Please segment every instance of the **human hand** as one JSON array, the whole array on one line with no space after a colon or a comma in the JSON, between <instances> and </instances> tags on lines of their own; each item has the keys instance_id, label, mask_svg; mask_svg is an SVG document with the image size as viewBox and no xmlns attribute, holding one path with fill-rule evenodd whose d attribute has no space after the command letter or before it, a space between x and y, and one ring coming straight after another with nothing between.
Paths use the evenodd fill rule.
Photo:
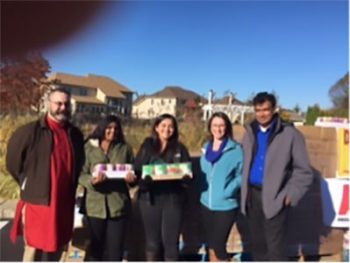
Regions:
<instances>
[{"instance_id":1,"label":"human hand","mask_svg":"<svg viewBox=\"0 0 350 263\"><path fill-rule=\"evenodd\" d=\"M192 178L188 175L187 174L183 176L181 180L181 183L184 188L186 188L190 186L192 182Z\"/></svg>"},{"instance_id":2,"label":"human hand","mask_svg":"<svg viewBox=\"0 0 350 263\"><path fill-rule=\"evenodd\" d=\"M285 197L284 204L286 207L292 206L291 205L291 200L287 197Z\"/></svg>"},{"instance_id":3,"label":"human hand","mask_svg":"<svg viewBox=\"0 0 350 263\"><path fill-rule=\"evenodd\" d=\"M144 191L148 191L152 185L153 184L153 180L151 176L148 175L146 176L139 181L139 185L140 189Z\"/></svg>"},{"instance_id":4,"label":"human hand","mask_svg":"<svg viewBox=\"0 0 350 263\"><path fill-rule=\"evenodd\" d=\"M131 172L128 172L125 178L124 179L127 183L131 183L135 182L136 178L135 174Z\"/></svg>"},{"instance_id":5,"label":"human hand","mask_svg":"<svg viewBox=\"0 0 350 263\"><path fill-rule=\"evenodd\" d=\"M99 171L97 176L93 177L91 180L91 184L94 185L104 182L107 178L105 174L106 173L104 173L100 171Z\"/></svg>"}]
</instances>

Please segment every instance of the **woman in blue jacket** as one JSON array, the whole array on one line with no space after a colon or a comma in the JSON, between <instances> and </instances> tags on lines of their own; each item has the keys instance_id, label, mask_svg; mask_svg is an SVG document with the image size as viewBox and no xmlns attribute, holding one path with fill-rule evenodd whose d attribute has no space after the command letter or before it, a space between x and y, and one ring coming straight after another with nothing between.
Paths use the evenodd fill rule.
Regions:
<instances>
[{"instance_id":1,"label":"woman in blue jacket","mask_svg":"<svg viewBox=\"0 0 350 263\"><path fill-rule=\"evenodd\" d=\"M200 161L201 170L200 187L201 216L205 234L206 242L209 249L209 261L224 261L228 260L228 255L226 249L226 243L231 228L237 217L239 209L239 190L241 185L241 181L243 160L243 152L240 144L233 140L232 131L232 125L227 115L221 111L213 114L208 123L208 130L210 134L210 140L205 144Z\"/></svg>"}]
</instances>

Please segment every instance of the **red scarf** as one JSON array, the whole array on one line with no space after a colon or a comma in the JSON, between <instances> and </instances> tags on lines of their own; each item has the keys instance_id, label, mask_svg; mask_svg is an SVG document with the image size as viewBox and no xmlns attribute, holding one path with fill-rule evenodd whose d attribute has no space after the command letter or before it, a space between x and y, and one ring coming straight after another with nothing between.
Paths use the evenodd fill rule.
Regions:
<instances>
[{"instance_id":1,"label":"red scarf","mask_svg":"<svg viewBox=\"0 0 350 263\"><path fill-rule=\"evenodd\" d=\"M71 238L73 229L74 213L75 191L73 183L72 166L73 159L72 156L72 149L67 132L66 127L47 117L47 123L53 135L53 146L50 159L51 181L51 186L50 203L48 206L31 204L20 200L16 210L16 214L11 234L11 239L14 243L17 236L20 232L22 210L25 206L24 234L28 245L47 252L54 252L63 245L69 242Z\"/></svg>"}]
</instances>

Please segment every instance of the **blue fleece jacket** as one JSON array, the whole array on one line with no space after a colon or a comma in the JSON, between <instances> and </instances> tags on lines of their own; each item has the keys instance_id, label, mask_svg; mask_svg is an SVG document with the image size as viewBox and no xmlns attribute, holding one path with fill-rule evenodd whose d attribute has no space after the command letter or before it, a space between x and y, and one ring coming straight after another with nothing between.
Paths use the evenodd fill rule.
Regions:
<instances>
[{"instance_id":1,"label":"blue fleece jacket","mask_svg":"<svg viewBox=\"0 0 350 263\"><path fill-rule=\"evenodd\" d=\"M212 164L205 158L205 151L200 160L201 172L199 180L199 189L201 193L200 202L209 209L215 211L225 211L237 208L239 204L239 191L241 184L243 161L243 152L240 144L230 139L229 139L221 157L218 161ZM207 147L207 143L204 147L204 152Z\"/></svg>"}]
</instances>

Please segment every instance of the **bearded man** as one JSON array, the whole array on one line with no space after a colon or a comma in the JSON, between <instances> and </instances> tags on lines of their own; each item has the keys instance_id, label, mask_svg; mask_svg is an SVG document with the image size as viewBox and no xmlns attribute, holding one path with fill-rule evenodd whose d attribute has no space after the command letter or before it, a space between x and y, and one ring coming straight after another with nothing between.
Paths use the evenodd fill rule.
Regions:
<instances>
[{"instance_id":1,"label":"bearded man","mask_svg":"<svg viewBox=\"0 0 350 263\"><path fill-rule=\"evenodd\" d=\"M75 193L78 179L84 160L84 144L83 135L80 130L69 122L71 112L70 93L64 89L58 88L49 92L47 103L48 112L41 118L18 128L10 138L7 149L6 162L7 169L20 186L20 199L17 205L16 213L11 232L11 239L14 243L17 236L23 234L25 244L23 261L58 261L72 236L73 228Z\"/></svg>"}]
</instances>

